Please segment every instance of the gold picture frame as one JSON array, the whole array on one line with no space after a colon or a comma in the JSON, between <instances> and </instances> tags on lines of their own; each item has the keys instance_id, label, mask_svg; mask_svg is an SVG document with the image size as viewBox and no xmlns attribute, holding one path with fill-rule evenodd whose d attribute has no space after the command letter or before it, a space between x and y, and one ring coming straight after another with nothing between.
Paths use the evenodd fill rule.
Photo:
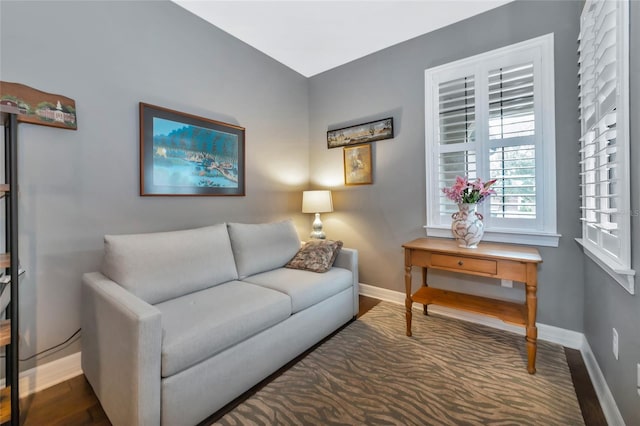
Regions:
<instances>
[{"instance_id":1,"label":"gold picture frame","mask_svg":"<svg viewBox=\"0 0 640 426\"><path fill-rule=\"evenodd\" d=\"M372 165L371 144L362 144L343 148L344 170L344 177L345 185L361 185L372 184Z\"/></svg>"}]
</instances>

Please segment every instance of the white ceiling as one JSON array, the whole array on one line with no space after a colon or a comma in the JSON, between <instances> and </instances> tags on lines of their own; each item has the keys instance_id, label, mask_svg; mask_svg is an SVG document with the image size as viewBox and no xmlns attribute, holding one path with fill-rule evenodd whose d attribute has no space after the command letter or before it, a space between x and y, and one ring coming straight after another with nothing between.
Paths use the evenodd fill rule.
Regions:
<instances>
[{"instance_id":1,"label":"white ceiling","mask_svg":"<svg viewBox=\"0 0 640 426\"><path fill-rule=\"evenodd\" d=\"M177 4L303 75L309 77L388 47L507 3L513 0L430 0L398 1L325 1L299 0L295 1L243 0L228 1L208 0L172 0Z\"/></svg>"}]
</instances>

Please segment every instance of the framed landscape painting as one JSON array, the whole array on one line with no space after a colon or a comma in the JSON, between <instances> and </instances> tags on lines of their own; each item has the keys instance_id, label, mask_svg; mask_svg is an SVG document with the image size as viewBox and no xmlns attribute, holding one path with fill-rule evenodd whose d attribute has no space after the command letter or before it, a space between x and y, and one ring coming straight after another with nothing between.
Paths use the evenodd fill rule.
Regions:
<instances>
[{"instance_id":1,"label":"framed landscape painting","mask_svg":"<svg viewBox=\"0 0 640 426\"><path fill-rule=\"evenodd\" d=\"M172 110L140 102L140 196L245 196L245 128Z\"/></svg>"},{"instance_id":2,"label":"framed landscape painting","mask_svg":"<svg viewBox=\"0 0 640 426\"><path fill-rule=\"evenodd\" d=\"M333 130L327 131L327 145L329 149L333 148L366 143L380 140L389 139L394 137L393 122L393 117L361 124L354 126Z\"/></svg>"},{"instance_id":3,"label":"framed landscape painting","mask_svg":"<svg viewBox=\"0 0 640 426\"><path fill-rule=\"evenodd\" d=\"M343 147L344 163L344 179L346 185L355 185L372 184L372 167L371 144L364 144L351 147Z\"/></svg>"}]
</instances>

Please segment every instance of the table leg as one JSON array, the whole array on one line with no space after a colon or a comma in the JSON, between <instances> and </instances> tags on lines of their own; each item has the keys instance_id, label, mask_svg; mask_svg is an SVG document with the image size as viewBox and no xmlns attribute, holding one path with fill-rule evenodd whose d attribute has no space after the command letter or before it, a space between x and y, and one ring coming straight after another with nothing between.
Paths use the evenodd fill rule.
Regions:
<instances>
[{"instance_id":1,"label":"table leg","mask_svg":"<svg viewBox=\"0 0 640 426\"><path fill-rule=\"evenodd\" d=\"M412 336L411 328L412 316L412 307L413 301L411 296L412 292L411 263L411 257L410 250L405 249L405 287L406 297L405 301L406 315L406 336Z\"/></svg>"},{"instance_id":2,"label":"table leg","mask_svg":"<svg viewBox=\"0 0 640 426\"><path fill-rule=\"evenodd\" d=\"M537 301L537 270L535 264L527 264L527 271L526 295L527 315L527 320L526 335L528 363L527 369L530 374L535 374L536 370L535 366L537 349L537 330L536 323Z\"/></svg>"},{"instance_id":3,"label":"table leg","mask_svg":"<svg viewBox=\"0 0 640 426\"><path fill-rule=\"evenodd\" d=\"M422 286L426 287L428 286L427 281L427 269L426 267L422 267ZM424 305L423 306L423 313L424 315L428 315L428 305L426 304Z\"/></svg>"}]
</instances>

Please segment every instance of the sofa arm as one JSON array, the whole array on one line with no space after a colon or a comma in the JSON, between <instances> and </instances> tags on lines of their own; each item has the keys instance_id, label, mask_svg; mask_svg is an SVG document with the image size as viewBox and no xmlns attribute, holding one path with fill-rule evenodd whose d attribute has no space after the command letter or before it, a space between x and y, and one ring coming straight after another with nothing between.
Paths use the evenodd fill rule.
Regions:
<instances>
[{"instance_id":1,"label":"sofa arm","mask_svg":"<svg viewBox=\"0 0 640 426\"><path fill-rule=\"evenodd\" d=\"M354 304L354 311L353 315L357 317L359 310L359 285L358 262L358 252L356 249L346 248L342 248L339 253L334 263L334 266L350 270L352 272L353 280Z\"/></svg>"},{"instance_id":2,"label":"sofa arm","mask_svg":"<svg viewBox=\"0 0 640 426\"><path fill-rule=\"evenodd\" d=\"M88 273L83 276L81 313L82 335L82 370L91 384L111 422L115 425L160 425L161 357L161 341L162 337L161 314L159 310L140 299L100 273Z\"/></svg>"}]
</instances>

